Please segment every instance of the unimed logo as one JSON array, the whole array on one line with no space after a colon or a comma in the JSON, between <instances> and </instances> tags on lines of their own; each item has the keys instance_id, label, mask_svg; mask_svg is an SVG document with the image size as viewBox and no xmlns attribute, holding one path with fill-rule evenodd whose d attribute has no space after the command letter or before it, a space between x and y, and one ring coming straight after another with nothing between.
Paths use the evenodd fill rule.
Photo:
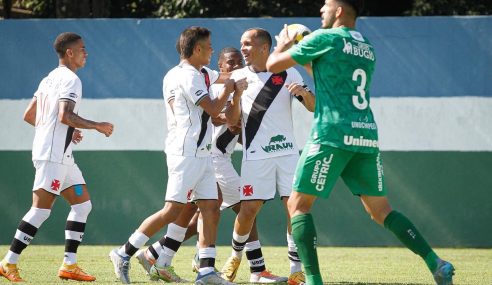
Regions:
<instances>
[{"instance_id":1,"label":"unimed logo","mask_svg":"<svg viewBox=\"0 0 492 285\"><path fill-rule=\"evenodd\" d=\"M345 135L344 138L344 144L346 145L359 146L366 147L370 147L377 148L378 146L378 141L376 140L367 139L362 136L361 136L358 138L352 137L354 136L349 136Z\"/></svg>"}]
</instances>

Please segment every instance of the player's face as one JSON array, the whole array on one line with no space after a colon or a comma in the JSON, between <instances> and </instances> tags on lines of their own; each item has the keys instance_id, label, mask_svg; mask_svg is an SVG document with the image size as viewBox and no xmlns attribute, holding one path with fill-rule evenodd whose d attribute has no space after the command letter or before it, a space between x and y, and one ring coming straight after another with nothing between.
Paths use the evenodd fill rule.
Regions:
<instances>
[{"instance_id":1,"label":"player's face","mask_svg":"<svg viewBox=\"0 0 492 285\"><path fill-rule=\"evenodd\" d=\"M72 63L77 69L85 66L88 53L86 52L84 43L82 39L79 39L78 41L71 45L71 47L67 49L67 54L69 57Z\"/></svg>"},{"instance_id":2,"label":"player's face","mask_svg":"<svg viewBox=\"0 0 492 285\"><path fill-rule=\"evenodd\" d=\"M241 46L241 52L244 58L246 65L254 65L258 63L263 59L267 59L263 56L264 52L264 45L255 37L256 31L252 30L244 33L241 38L240 42Z\"/></svg>"},{"instance_id":3,"label":"player's face","mask_svg":"<svg viewBox=\"0 0 492 285\"><path fill-rule=\"evenodd\" d=\"M325 3L320 10L321 16L321 24L322 28L332 28L334 23L336 19L336 11L338 7L337 6L335 2L335 0L325 0Z\"/></svg>"},{"instance_id":4,"label":"player's face","mask_svg":"<svg viewBox=\"0 0 492 285\"><path fill-rule=\"evenodd\" d=\"M244 66L243 61L243 59L240 53L232 52L231 53L227 53L223 55L223 58L219 64L219 68L221 72L232 72L232 71L243 67Z\"/></svg>"},{"instance_id":5,"label":"player's face","mask_svg":"<svg viewBox=\"0 0 492 285\"><path fill-rule=\"evenodd\" d=\"M209 65L213 52L213 50L210 37L206 38L208 39L203 40L199 43L200 49L200 57L203 61L202 60L202 65Z\"/></svg>"}]
</instances>

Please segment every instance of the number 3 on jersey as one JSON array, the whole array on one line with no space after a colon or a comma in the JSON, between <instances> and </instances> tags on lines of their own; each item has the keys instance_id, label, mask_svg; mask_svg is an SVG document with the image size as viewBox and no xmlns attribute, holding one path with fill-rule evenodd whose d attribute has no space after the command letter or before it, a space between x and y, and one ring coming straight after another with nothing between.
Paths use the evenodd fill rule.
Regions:
<instances>
[{"instance_id":1,"label":"number 3 on jersey","mask_svg":"<svg viewBox=\"0 0 492 285\"><path fill-rule=\"evenodd\" d=\"M359 77L361 78L360 83L357 87L357 89L358 95L353 95L352 98L353 105L358 109L363 110L367 108L368 106L368 102L366 98L365 88L366 84L366 74L364 70L362 69L356 69L353 74L352 79L352 80L357 82L359 81ZM362 102L360 102L359 96L362 100Z\"/></svg>"}]
</instances>

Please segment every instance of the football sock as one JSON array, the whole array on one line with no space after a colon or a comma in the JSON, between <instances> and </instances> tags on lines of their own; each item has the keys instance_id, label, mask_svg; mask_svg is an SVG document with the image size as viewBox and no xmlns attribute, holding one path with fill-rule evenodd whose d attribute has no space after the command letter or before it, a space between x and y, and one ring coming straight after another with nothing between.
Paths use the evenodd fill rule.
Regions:
<instances>
[{"instance_id":1,"label":"football sock","mask_svg":"<svg viewBox=\"0 0 492 285\"><path fill-rule=\"evenodd\" d=\"M10 264L16 264L22 251L28 246L34 237L37 231L42 224L49 216L51 212L51 209L44 209L36 208L32 207L25 215L22 219L17 229L9 250L6 255L4 260Z\"/></svg>"},{"instance_id":2,"label":"football sock","mask_svg":"<svg viewBox=\"0 0 492 285\"><path fill-rule=\"evenodd\" d=\"M146 235L140 232L136 231L130 236L130 237L127 243L126 243L118 249L118 254L123 257L133 256L136 252L140 248L145 245L145 243L150 239Z\"/></svg>"},{"instance_id":3,"label":"football sock","mask_svg":"<svg viewBox=\"0 0 492 285\"><path fill-rule=\"evenodd\" d=\"M313 220L312 215L309 213L295 216L291 218L292 230L292 235L297 246L297 251L306 273L306 284L313 285L323 284L320 272L316 247L317 243L317 238L315 226Z\"/></svg>"},{"instance_id":4,"label":"football sock","mask_svg":"<svg viewBox=\"0 0 492 285\"><path fill-rule=\"evenodd\" d=\"M242 253L245 246L247 240L249 236L249 232L248 234L243 236L239 235L234 231L233 233L232 246L232 256L239 257L237 258L242 259Z\"/></svg>"},{"instance_id":5,"label":"football sock","mask_svg":"<svg viewBox=\"0 0 492 285\"><path fill-rule=\"evenodd\" d=\"M288 256L290 263L290 272L293 273L297 272L302 271L301 264L297 251L297 248L294 240L291 234L287 233L286 236L287 236L288 248Z\"/></svg>"},{"instance_id":6,"label":"football sock","mask_svg":"<svg viewBox=\"0 0 492 285\"><path fill-rule=\"evenodd\" d=\"M246 256L248 260L250 268L250 272L252 273L256 273L263 272L265 269L266 271L264 258L262 254L261 245L258 239L257 241L248 242L245 246Z\"/></svg>"},{"instance_id":7,"label":"football sock","mask_svg":"<svg viewBox=\"0 0 492 285\"><path fill-rule=\"evenodd\" d=\"M387 216L384 221L384 226L392 232L393 232L398 239L409 249L416 254L422 257L425 261L429 269L434 272L437 266L437 257L431 248L423 237L411 222L411 221L402 214L396 211L392 211Z\"/></svg>"},{"instance_id":8,"label":"football sock","mask_svg":"<svg viewBox=\"0 0 492 285\"><path fill-rule=\"evenodd\" d=\"M162 251L159 255L158 260L157 258L156 264L161 267L164 266L171 266L172 259L184 240L187 228L181 227L173 223L168 225L166 235L164 242L162 246Z\"/></svg>"},{"instance_id":9,"label":"football sock","mask_svg":"<svg viewBox=\"0 0 492 285\"><path fill-rule=\"evenodd\" d=\"M154 259L156 261L162 252L162 247L164 244L166 237L167 236L163 236L162 238L148 247L147 252L147 256Z\"/></svg>"},{"instance_id":10,"label":"football sock","mask_svg":"<svg viewBox=\"0 0 492 285\"><path fill-rule=\"evenodd\" d=\"M214 247L213 245L206 248L200 248L199 251L199 257L200 263L199 274L204 275L214 271L215 264L216 250L215 245Z\"/></svg>"},{"instance_id":11,"label":"football sock","mask_svg":"<svg viewBox=\"0 0 492 285\"><path fill-rule=\"evenodd\" d=\"M84 235L87 218L92 208L92 205L90 200L79 204L72 205L71 210L67 218L65 230L65 251L63 263L67 265L71 265L76 263L76 255L78 247L80 244Z\"/></svg>"}]
</instances>

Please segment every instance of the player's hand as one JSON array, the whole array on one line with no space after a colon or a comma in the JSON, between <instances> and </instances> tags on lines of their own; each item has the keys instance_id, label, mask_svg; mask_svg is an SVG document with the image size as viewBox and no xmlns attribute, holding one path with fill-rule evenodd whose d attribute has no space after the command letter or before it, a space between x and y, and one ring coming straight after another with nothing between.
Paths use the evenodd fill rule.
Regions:
<instances>
[{"instance_id":1,"label":"player's hand","mask_svg":"<svg viewBox=\"0 0 492 285\"><path fill-rule=\"evenodd\" d=\"M112 134L113 130L113 124L106 122L101 122L96 125L96 130L101 133L102 133L107 137L108 137Z\"/></svg>"},{"instance_id":2,"label":"player's hand","mask_svg":"<svg viewBox=\"0 0 492 285\"><path fill-rule=\"evenodd\" d=\"M309 91L307 90L301 85L297 83L292 83L284 86L287 88L291 95L298 97L302 97L306 96Z\"/></svg>"},{"instance_id":3,"label":"player's hand","mask_svg":"<svg viewBox=\"0 0 492 285\"><path fill-rule=\"evenodd\" d=\"M233 92L234 92L235 88L235 80L233 79L226 79L224 82L224 88L226 93L229 94Z\"/></svg>"},{"instance_id":4,"label":"player's hand","mask_svg":"<svg viewBox=\"0 0 492 285\"><path fill-rule=\"evenodd\" d=\"M81 142L83 138L82 132L80 130L76 129L75 129L72 136L72 142L75 144L77 144Z\"/></svg>"},{"instance_id":5,"label":"player's hand","mask_svg":"<svg viewBox=\"0 0 492 285\"><path fill-rule=\"evenodd\" d=\"M248 88L248 83L246 78L242 78L242 79L236 81L235 84L235 92L238 92L242 94L242 92Z\"/></svg>"},{"instance_id":6,"label":"player's hand","mask_svg":"<svg viewBox=\"0 0 492 285\"><path fill-rule=\"evenodd\" d=\"M278 48L282 51L289 49L295 42L295 40L297 36L297 32L292 33L292 32L289 33L287 24L284 24L284 27L280 33L280 34L275 36L275 38L277 42L277 48Z\"/></svg>"}]
</instances>

